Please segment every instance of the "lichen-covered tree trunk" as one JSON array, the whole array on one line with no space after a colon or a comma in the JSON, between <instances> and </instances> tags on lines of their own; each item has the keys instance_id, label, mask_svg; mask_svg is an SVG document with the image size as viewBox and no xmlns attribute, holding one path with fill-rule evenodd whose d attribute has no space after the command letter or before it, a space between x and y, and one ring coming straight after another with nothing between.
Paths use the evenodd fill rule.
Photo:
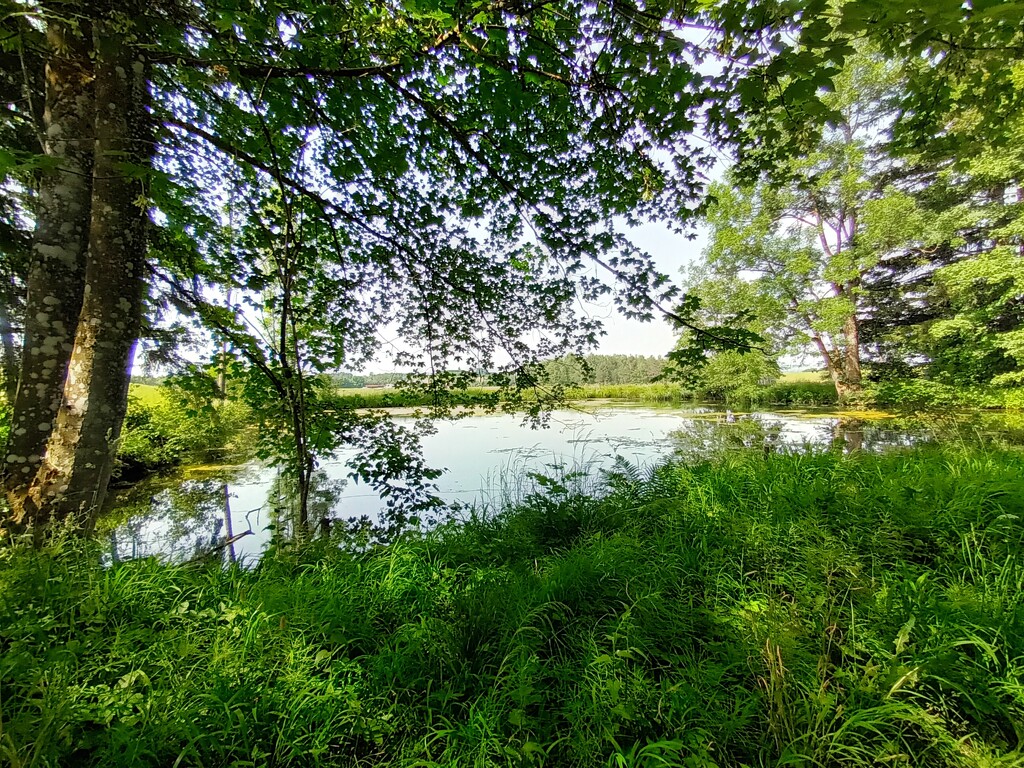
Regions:
<instances>
[{"instance_id":1,"label":"lichen-covered tree trunk","mask_svg":"<svg viewBox=\"0 0 1024 768\"><path fill-rule=\"evenodd\" d=\"M42 175L38 196L37 220L27 287L23 350L13 408L11 431L3 462L6 496L16 521L23 519L27 491L40 466L45 447L58 411L82 301L85 254L88 240L94 135L94 108L88 22L84 21L73 27L55 18L48 23L47 36L49 55L46 70L46 101L43 125L46 155L53 165Z\"/></svg>"},{"instance_id":2,"label":"lichen-covered tree trunk","mask_svg":"<svg viewBox=\"0 0 1024 768\"><path fill-rule=\"evenodd\" d=\"M95 148L89 240L84 296L60 410L39 472L29 494L35 506L33 524L38 527L70 517L78 528L90 531L105 497L126 406L130 363L141 322L145 268L147 217L139 171L148 166L153 144L148 140L146 63L125 40L126 33L116 24L100 21L94 22L95 76Z\"/></svg>"}]
</instances>

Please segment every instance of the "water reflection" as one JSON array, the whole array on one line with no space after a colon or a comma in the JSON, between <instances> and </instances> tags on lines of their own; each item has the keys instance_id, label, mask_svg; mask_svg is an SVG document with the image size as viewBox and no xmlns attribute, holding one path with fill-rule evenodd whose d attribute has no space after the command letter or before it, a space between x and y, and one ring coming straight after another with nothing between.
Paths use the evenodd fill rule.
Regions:
<instances>
[{"instance_id":1,"label":"water reflection","mask_svg":"<svg viewBox=\"0 0 1024 768\"><path fill-rule=\"evenodd\" d=\"M271 482L266 502L270 506L274 537L278 539L291 539L300 532L300 508L298 487L293 477L278 473ZM307 507L311 527L318 527L322 533L329 533L334 514L347 483L345 479L332 477L323 469L317 469L311 477Z\"/></svg>"},{"instance_id":2,"label":"water reflection","mask_svg":"<svg viewBox=\"0 0 1024 768\"><path fill-rule=\"evenodd\" d=\"M888 416L874 413L828 413L803 410L747 413L705 408L678 409L641 406L612 406L589 411L555 411L548 430L531 430L512 415L489 415L438 424L437 432L423 441L426 463L448 469L438 483L439 494L447 503L510 503L535 489L529 475L579 471L596 478L620 457L635 465L649 464L673 454L688 460L740 449L791 450L809 446L847 452L890 450L936 439L941 442L1024 444L1024 415L1002 414ZM115 494L103 527L109 539L111 561L156 555L178 562L200 559L253 562L270 543L295 534L297 513L294 484L274 470L252 465L147 481ZM316 472L311 495L310 520L321 533L343 524L369 530L380 522L381 499L369 488L350 480L346 462L353 454L343 452Z\"/></svg>"},{"instance_id":3,"label":"water reflection","mask_svg":"<svg viewBox=\"0 0 1024 768\"><path fill-rule=\"evenodd\" d=\"M118 524L110 528L110 558L115 561L160 554L176 561L190 560L215 550L221 542L233 539L233 523L229 503L228 478L212 478L203 480L189 479L170 484L149 482L116 494L112 516Z\"/></svg>"}]
</instances>

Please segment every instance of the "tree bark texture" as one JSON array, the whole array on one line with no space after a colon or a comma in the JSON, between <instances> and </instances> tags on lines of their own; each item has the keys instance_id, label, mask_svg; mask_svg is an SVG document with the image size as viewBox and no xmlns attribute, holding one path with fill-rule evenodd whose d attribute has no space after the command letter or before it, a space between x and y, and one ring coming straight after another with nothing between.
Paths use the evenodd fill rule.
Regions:
<instances>
[{"instance_id":1,"label":"tree bark texture","mask_svg":"<svg viewBox=\"0 0 1024 768\"><path fill-rule=\"evenodd\" d=\"M84 295L61 405L45 456L30 493L35 527L70 518L82 531L90 532L104 500L126 408L130 362L141 324L146 250L147 216L139 170L148 167L153 146L147 134L147 94L146 61L127 43L124 31L115 24L97 20L93 25L95 58L95 146L89 238Z\"/></svg>"},{"instance_id":2,"label":"tree bark texture","mask_svg":"<svg viewBox=\"0 0 1024 768\"><path fill-rule=\"evenodd\" d=\"M842 345L836 345L830 350L821 335L815 335L813 339L820 353L836 389L838 401L842 403L849 402L862 392L862 374L860 352L859 321L856 315L850 315L844 322L842 330Z\"/></svg>"},{"instance_id":3,"label":"tree bark texture","mask_svg":"<svg viewBox=\"0 0 1024 768\"><path fill-rule=\"evenodd\" d=\"M860 353L859 322L857 316L852 314L845 321L843 329L845 347L844 351L843 370L844 378L847 389L851 395L859 393L862 388L862 377Z\"/></svg>"},{"instance_id":4,"label":"tree bark texture","mask_svg":"<svg viewBox=\"0 0 1024 768\"><path fill-rule=\"evenodd\" d=\"M43 118L44 152L52 167L42 174L38 196L37 222L32 245L32 261L27 281L23 352L13 404L13 420L3 465L4 484L9 505L16 520L23 518L27 491L37 473L58 412L82 302L85 257L88 239L93 165L94 133L93 66L90 57L89 25L84 22L75 29L55 18L46 30L50 56L46 68L45 112Z\"/></svg>"}]
</instances>

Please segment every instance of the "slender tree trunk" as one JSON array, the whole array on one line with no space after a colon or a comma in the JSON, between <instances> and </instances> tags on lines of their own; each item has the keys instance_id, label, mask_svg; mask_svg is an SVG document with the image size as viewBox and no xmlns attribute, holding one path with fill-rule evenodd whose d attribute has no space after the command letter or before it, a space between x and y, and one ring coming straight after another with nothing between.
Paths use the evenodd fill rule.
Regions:
<instances>
[{"instance_id":1,"label":"slender tree trunk","mask_svg":"<svg viewBox=\"0 0 1024 768\"><path fill-rule=\"evenodd\" d=\"M234 537L232 514L230 504L230 495L228 483L225 481L222 485L223 507L223 518L225 533L225 539L227 543L227 557L231 563L236 562L236 554L234 546L235 535Z\"/></svg>"},{"instance_id":2,"label":"slender tree trunk","mask_svg":"<svg viewBox=\"0 0 1024 768\"><path fill-rule=\"evenodd\" d=\"M143 184L124 169L130 163L135 169L147 167L151 152L146 129L146 67L143 58L134 54L118 24L98 20L94 25L96 118L95 127L96 140L88 262L86 268L84 297L62 403L43 463L30 495L36 506L33 523L38 526L71 517L79 528L90 532L104 500L126 406L130 363L141 323L144 283L147 213L138 200L143 194Z\"/></svg>"},{"instance_id":3,"label":"slender tree trunk","mask_svg":"<svg viewBox=\"0 0 1024 768\"><path fill-rule=\"evenodd\" d=\"M845 321L843 329L845 348L843 352L843 375L846 391L846 400L862 393L862 376L860 354L859 323L855 314L851 314Z\"/></svg>"},{"instance_id":4,"label":"slender tree trunk","mask_svg":"<svg viewBox=\"0 0 1024 768\"><path fill-rule=\"evenodd\" d=\"M288 368L284 381L287 389L288 405L292 421L292 434L294 442L294 454L296 473L296 499L297 503L296 538L307 539L310 533L309 522L309 497L315 464L315 459L310 450L306 430L307 424L302 397L302 374Z\"/></svg>"},{"instance_id":5,"label":"slender tree trunk","mask_svg":"<svg viewBox=\"0 0 1024 768\"><path fill-rule=\"evenodd\" d=\"M44 151L53 168L42 175L38 198L37 222L32 249L32 262L28 275L23 347L11 429L3 465L4 484L8 502L15 524L25 519L26 494L40 466L59 409L83 296L85 259L88 240L94 136L93 66L90 60L89 25L83 21L75 29L58 18L51 18L47 30L49 57L46 68L46 101L43 119Z\"/></svg>"},{"instance_id":6,"label":"slender tree trunk","mask_svg":"<svg viewBox=\"0 0 1024 768\"><path fill-rule=\"evenodd\" d=\"M227 336L222 334L220 342L220 354L218 362L217 389L217 394L222 406L226 399L227 373L229 342ZM230 309L232 300L232 291L229 287L226 297L226 304Z\"/></svg>"},{"instance_id":7,"label":"slender tree trunk","mask_svg":"<svg viewBox=\"0 0 1024 768\"><path fill-rule=\"evenodd\" d=\"M19 366L14 339L14 329L9 305L0 295L0 366L4 382L4 396L8 404L12 404L16 401Z\"/></svg>"}]
</instances>

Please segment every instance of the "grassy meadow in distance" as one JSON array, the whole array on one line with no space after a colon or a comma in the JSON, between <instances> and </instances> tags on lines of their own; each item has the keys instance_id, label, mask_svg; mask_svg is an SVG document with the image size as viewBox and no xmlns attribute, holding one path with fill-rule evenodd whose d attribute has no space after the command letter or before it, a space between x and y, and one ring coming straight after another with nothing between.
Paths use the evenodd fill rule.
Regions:
<instances>
[{"instance_id":1,"label":"grassy meadow in distance","mask_svg":"<svg viewBox=\"0 0 1024 768\"><path fill-rule=\"evenodd\" d=\"M820 371L801 371L797 372L785 372L780 375L779 380L780 383L806 383L810 382L817 383L826 382L830 381L827 373Z\"/></svg>"},{"instance_id":2,"label":"grassy meadow in distance","mask_svg":"<svg viewBox=\"0 0 1024 768\"><path fill-rule=\"evenodd\" d=\"M1024 454L1005 450L922 448L885 454L739 452L692 464L667 464L646 475L625 465L600 490L549 479L546 492L496 516L408 535L391 546L353 552L319 540L304 549L275 549L254 567L168 566L149 558L104 567L88 545L60 542L41 552L11 547L0 551L1 760L11 766L520 766L677 768L751 766L1020 766L1024 721Z\"/></svg>"},{"instance_id":3,"label":"grassy meadow in distance","mask_svg":"<svg viewBox=\"0 0 1024 768\"><path fill-rule=\"evenodd\" d=\"M164 398L162 387L158 385L148 384L143 384L132 382L129 387L129 397L138 399L138 401L147 406L154 406L160 404Z\"/></svg>"},{"instance_id":4,"label":"grassy meadow in distance","mask_svg":"<svg viewBox=\"0 0 1024 768\"><path fill-rule=\"evenodd\" d=\"M570 401L614 399L645 403L678 403L704 401L701 393L692 391L678 383L656 382L636 384L589 384L565 387L564 397ZM822 381L819 374L786 374L775 384L764 387L754 401L744 400L748 404L779 405L828 405L836 403L835 389L831 382ZM338 402L349 407L364 408L410 407L430 405L429 398L395 388L347 388L337 390ZM455 403L466 405L483 404L496 393L496 388L472 387L453 395Z\"/></svg>"}]
</instances>

